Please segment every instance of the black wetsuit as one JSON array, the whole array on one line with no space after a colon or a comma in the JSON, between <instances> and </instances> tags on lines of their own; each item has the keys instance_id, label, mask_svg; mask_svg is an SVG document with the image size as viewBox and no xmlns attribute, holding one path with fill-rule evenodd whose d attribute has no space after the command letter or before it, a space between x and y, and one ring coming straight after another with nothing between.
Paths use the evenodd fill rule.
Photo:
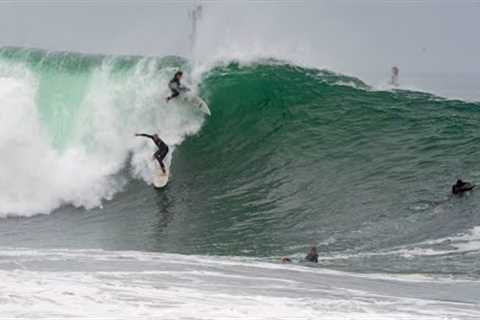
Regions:
<instances>
[{"instance_id":1,"label":"black wetsuit","mask_svg":"<svg viewBox=\"0 0 480 320\"><path fill-rule=\"evenodd\" d=\"M471 190L476 186L468 182L463 182L461 179L457 180L456 184L452 186L452 193L456 195L458 195Z\"/></svg>"},{"instance_id":2,"label":"black wetsuit","mask_svg":"<svg viewBox=\"0 0 480 320\"><path fill-rule=\"evenodd\" d=\"M172 92L171 96L168 98L171 99L176 97L180 94L180 90L179 89L181 85L179 80L174 77L169 83L169 87Z\"/></svg>"},{"instance_id":3,"label":"black wetsuit","mask_svg":"<svg viewBox=\"0 0 480 320\"><path fill-rule=\"evenodd\" d=\"M153 155L155 158L159 163L163 171L165 172L165 167L163 161L169 151L169 147L156 135L140 134L135 135L145 137L152 139L158 148L158 149Z\"/></svg>"},{"instance_id":4,"label":"black wetsuit","mask_svg":"<svg viewBox=\"0 0 480 320\"><path fill-rule=\"evenodd\" d=\"M318 256L319 258L318 254L314 254L310 253L305 257L305 260L309 262L313 262L318 263Z\"/></svg>"},{"instance_id":5,"label":"black wetsuit","mask_svg":"<svg viewBox=\"0 0 480 320\"><path fill-rule=\"evenodd\" d=\"M172 93L170 97L167 98L167 101L180 95L180 93L184 92L189 91L189 88L185 87L186 86L181 85L180 80L178 80L175 76L169 83L169 87Z\"/></svg>"}]
</instances>

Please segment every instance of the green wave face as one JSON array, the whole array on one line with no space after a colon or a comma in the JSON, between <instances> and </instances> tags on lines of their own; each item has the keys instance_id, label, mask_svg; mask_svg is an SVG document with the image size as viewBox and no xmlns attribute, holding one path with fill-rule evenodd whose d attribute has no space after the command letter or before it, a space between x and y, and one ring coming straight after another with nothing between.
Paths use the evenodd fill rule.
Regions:
<instances>
[{"instance_id":1,"label":"green wave face","mask_svg":"<svg viewBox=\"0 0 480 320\"><path fill-rule=\"evenodd\" d=\"M476 124L480 120L478 104L446 100L424 93L407 91L379 92L370 90L358 80L328 72L272 63L240 67L235 64L213 69L202 82L202 92L210 104L213 114L199 135L183 144L175 160L178 165L176 173L186 185L191 178L196 182L187 193L196 194L195 198L206 200L195 204L194 224L210 226L194 238L210 252L211 243L222 244L212 252L226 254L245 252L266 255L296 254L298 247L321 243L334 243L322 249L343 252L368 252L444 236L469 229L476 224L470 219L456 220L471 214L469 205L460 204L451 208L447 199L450 187L458 177L477 178L479 170L477 143L480 137ZM450 211L448 216L434 214L438 210Z\"/></svg>"}]
</instances>

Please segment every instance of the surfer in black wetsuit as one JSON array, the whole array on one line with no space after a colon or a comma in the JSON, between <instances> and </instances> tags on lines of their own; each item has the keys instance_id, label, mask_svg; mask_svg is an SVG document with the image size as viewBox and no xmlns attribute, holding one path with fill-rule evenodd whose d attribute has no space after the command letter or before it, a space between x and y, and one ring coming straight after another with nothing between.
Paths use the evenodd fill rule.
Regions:
<instances>
[{"instance_id":1,"label":"surfer in black wetsuit","mask_svg":"<svg viewBox=\"0 0 480 320\"><path fill-rule=\"evenodd\" d=\"M172 93L171 96L167 97L167 102L176 97L180 95L180 93L186 92L190 90L189 88L182 85L180 81L183 75L183 71L179 71L177 72L176 72L173 78L169 83L169 87Z\"/></svg>"},{"instance_id":2,"label":"surfer in black wetsuit","mask_svg":"<svg viewBox=\"0 0 480 320\"><path fill-rule=\"evenodd\" d=\"M471 183L462 181L461 179L458 179L456 183L452 186L452 193L456 195L459 195L464 193L464 192L472 190L474 187L475 189L475 185Z\"/></svg>"},{"instance_id":3,"label":"surfer in black wetsuit","mask_svg":"<svg viewBox=\"0 0 480 320\"><path fill-rule=\"evenodd\" d=\"M310 250L305 258L306 261L311 262L318 263L318 259L319 255L318 256L317 248L314 246L310 248Z\"/></svg>"},{"instance_id":4,"label":"surfer in black wetsuit","mask_svg":"<svg viewBox=\"0 0 480 320\"><path fill-rule=\"evenodd\" d=\"M158 150L154 153L153 157L158 161L163 172L165 175L166 171L165 166L163 162L164 159L168 153L169 149L167 145L161 140L157 134L150 135L142 133L138 134L138 133L134 136L141 137L146 137L152 139L158 148Z\"/></svg>"},{"instance_id":5,"label":"surfer in black wetsuit","mask_svg":"<svg viewBox=\"0 0 480 320\"><path fill-rule=\"evenodd\" d=\"M318 259L319 255L318 256L317 248L314 246L312 246L309 251L307 255L304 260L304 261L318 263ZM291 263L292 261L289 257L285 256L281 257L281 262L284 263Z\"/></svg>"}]
</instances>

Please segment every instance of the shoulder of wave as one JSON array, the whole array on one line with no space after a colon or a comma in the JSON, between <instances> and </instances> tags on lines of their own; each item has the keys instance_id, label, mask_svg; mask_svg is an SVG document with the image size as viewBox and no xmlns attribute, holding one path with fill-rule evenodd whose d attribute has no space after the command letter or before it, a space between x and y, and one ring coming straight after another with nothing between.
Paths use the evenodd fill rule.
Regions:
<instances>
[{"instance_id":1,"label":"shoulder of wave","mask_svg":"<svg viewBox=\"0 0 480 320\"><path fill-rule=\"evenodd\" d=\"M238 58L240 57L221 57L207 62L197 63L194 69L194 73L200 78L207 76L211 72L217 69L222 68L234 67L239 68L253 68L267 66L272 66L283 67L300 70L307 72L310 76L315 77L320 81L333 85L344 86L364 90L371 90L372 88L358 78L340 73L324 68L318 68L305 63L286 59L282 59L270 57L260 57Z\"/></svg>"},{"instance_id":2,"label":"shoulder of wave","mask_svg":"<svg viewBox=\"0 0 480 320\"><path fill-rule=\"evenodd\" d=\"M372 86L368 86L368 91L375 92L389 92L395 94L399 94L410 97L415 98L421 98L434 102L458 102L472 104L480 105L480 101L475 99L468 99L461 97L456 97L454 96L450 97L442 96L436 93L430 92L419 87L409 84L393 85L389 83L385 82L377 85Z\"/></svg>"}]
</instances>

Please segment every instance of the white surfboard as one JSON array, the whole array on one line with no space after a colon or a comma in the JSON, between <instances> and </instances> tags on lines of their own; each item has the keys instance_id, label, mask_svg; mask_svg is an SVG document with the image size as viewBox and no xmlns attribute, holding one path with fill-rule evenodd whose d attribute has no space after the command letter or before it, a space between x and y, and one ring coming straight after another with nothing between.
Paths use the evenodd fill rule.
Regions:
<instances>
[{"instance_id":1,"label":"white surfboard","mask_svg":"<svg viewBox=\"0 0 480 320\"><path fill-rule=\"evenodd\" d=\"M204 113L210 116L211 114L210 110L206 102L201 98L199 96L186 94L187 95L183 95L182 98L185 102L192 105L192 106L197 108Z\"/></svg>"},{"instance_id":2,"label":"white surfboard","mask_svg":"<svg viewBox=\"0 0 480 320\"><path fill-rule=\"evenodd\" d=\"M169 178L169 170L170 169L166 168L166 173L163 172L160 166L157 161L158 160L153 160L156 162L152 173L153 177L153 183L154 187L158 188L162 188L166 186L168 182Z\"/></svg>"}]
</instances>

